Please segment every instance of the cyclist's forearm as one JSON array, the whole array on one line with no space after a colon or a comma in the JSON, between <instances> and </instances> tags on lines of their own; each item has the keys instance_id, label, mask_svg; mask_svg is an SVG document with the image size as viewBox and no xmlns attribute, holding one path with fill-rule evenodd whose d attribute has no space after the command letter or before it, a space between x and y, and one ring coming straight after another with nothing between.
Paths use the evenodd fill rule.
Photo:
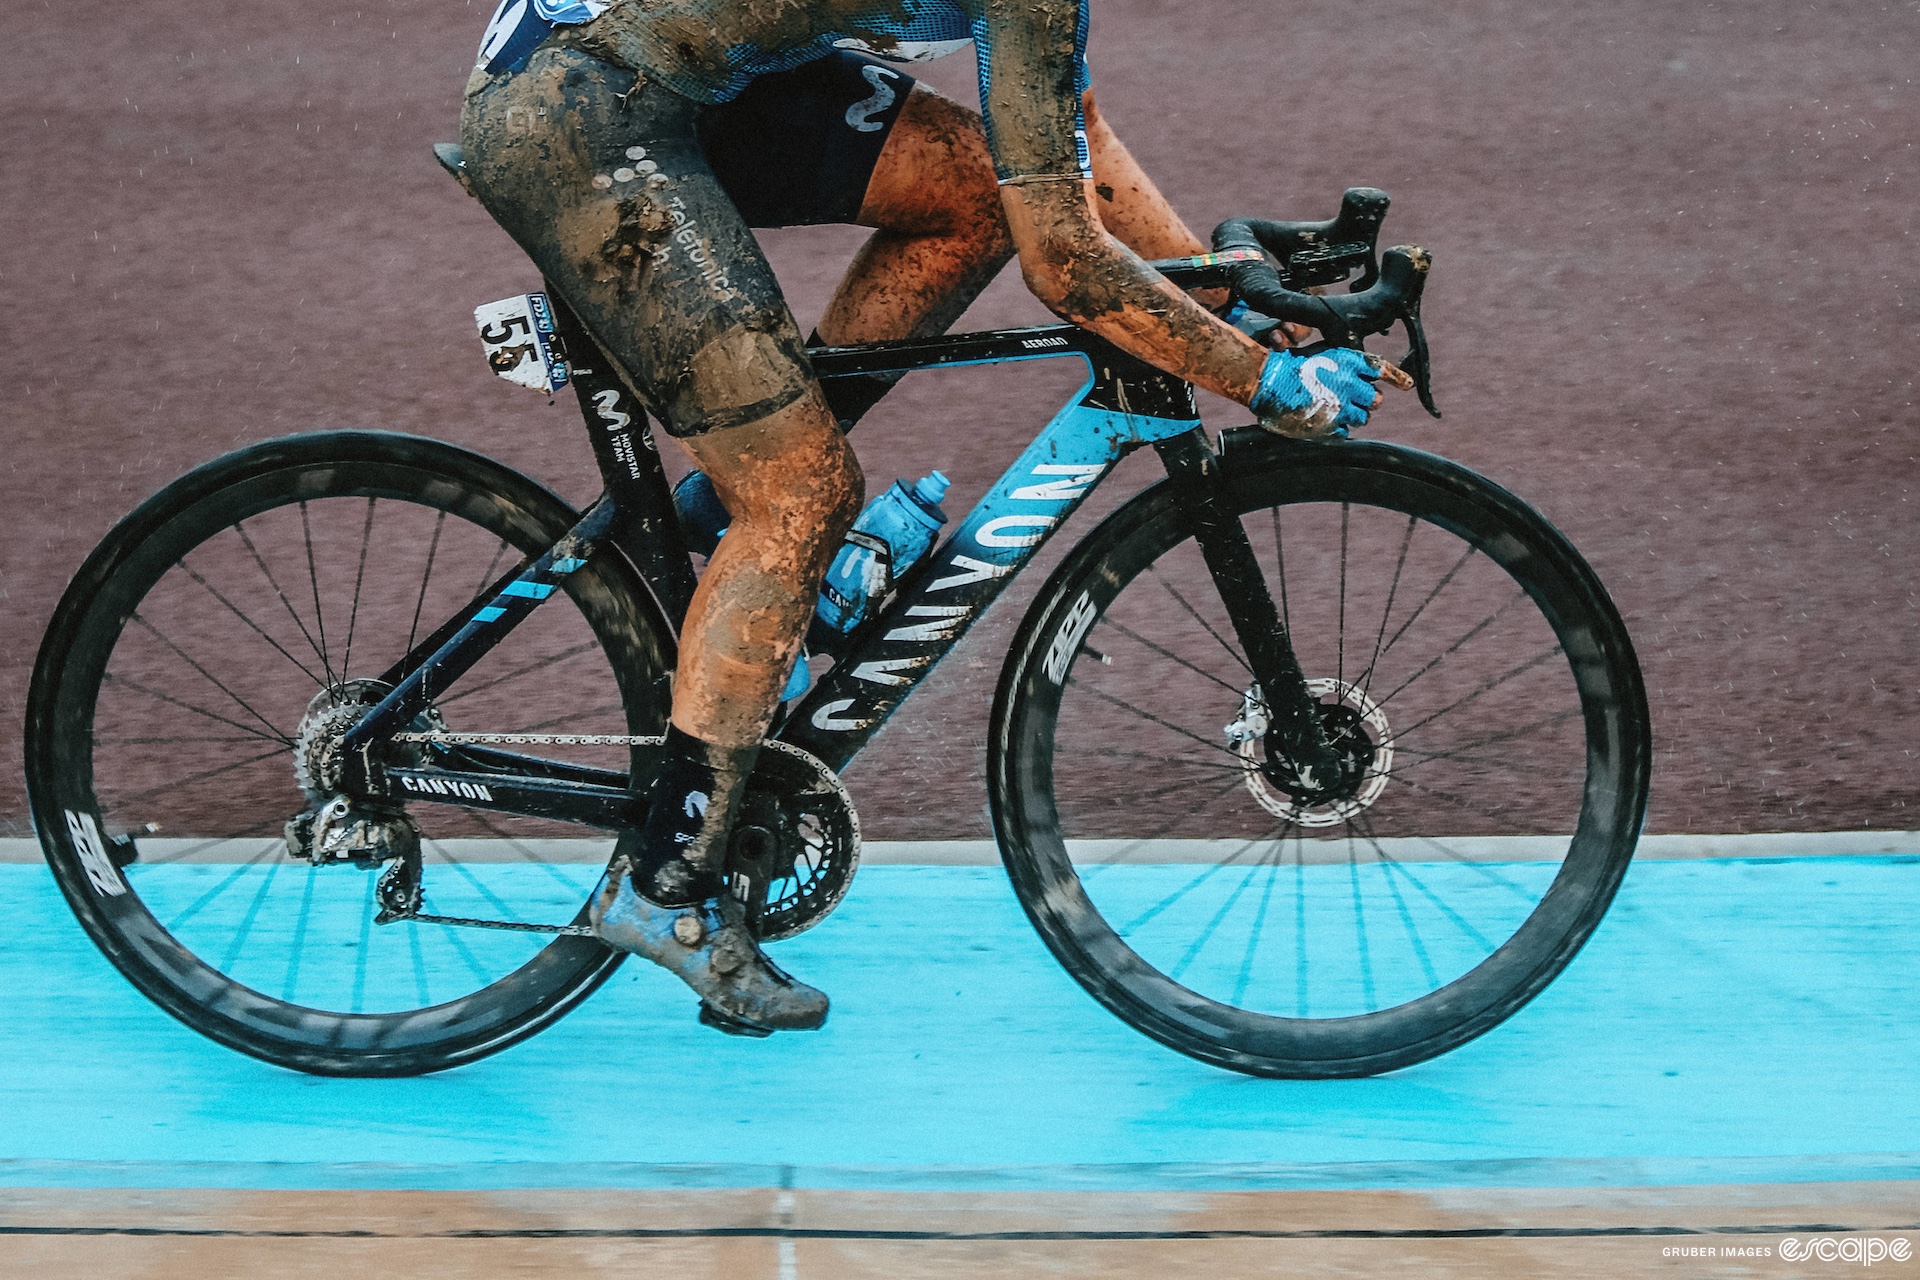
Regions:
<instances>
[{"instance_id":1,"label":"cyclist's forearm","mask_svg":"<svg viewBox=\"0 0 1920 1280\"><path fill-rule=\"evenodd\" d=\"M1104 230L1096 214L1091 183L1050 181L1002 187L1003 200L1027 285L1047 307L1151 364L1243 404L1253 398L1267 352L1164 280Z\"/></svg>"}]
</instances>

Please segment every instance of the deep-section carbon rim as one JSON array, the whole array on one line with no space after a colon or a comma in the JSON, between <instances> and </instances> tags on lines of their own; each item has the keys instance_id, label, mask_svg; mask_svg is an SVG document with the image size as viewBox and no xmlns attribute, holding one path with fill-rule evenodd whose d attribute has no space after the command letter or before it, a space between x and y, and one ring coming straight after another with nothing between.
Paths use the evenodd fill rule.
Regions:
<instances>
[{"instance_id":1,"label":"deep-section carbon rim","mask_svg":"<svg viewBox=\"0 0 1920 1280\"><path fill-rule=\"evenodd\" d=\"M1364 1075L1421 1061L1487 1030L1526 1003L1564 967L1603 915L1633 850L1644 811L1650 751L1645 695L1625 630L1597 580L1559 533L1513 496L1446 461L1389 445L1264 447L1250 460L1228 456L1229 490L1325 715L1364 764L1331 798L1295 803L1248 710L1251 678L1184 518L1165 487L1136 498L1072 552L1029 611L1002 679L988 761L997 829L1015 888L1047 944L1090 993L1139 1030L1206 1061L1257 1074L1310 1077Z\"/></svg>"},{"instance_id":2,"label":"deep-section carbon rim","mask_svg":"<svg viewBox=\"0 0 1920 1280\"><path fill-rule=\"evenodd\" d=\"M311 744L300 724L314 693L378 674L504 571L551 546L577 518L556 496L469 451L414 437L344 432L269 441L208 465L169 486L122 522L76 575L44 641L29 702L28 781L43 845L74 910L110 960L162 1007L220 1042L286 1066L332 1074L411 1074L472 1060L534 1032L583 998L619 961L594 939L405 922L374 925L374 869L311 865L288 856L280 828L306 805L294 752ZM624 560L603 553L435 704L454 729L655 734L664 723L670 647L654 606ZM423 837L427 912L549 925L576 922L613 839L453 803L408 805ZM591 763L626 770L627 752L603 747Z\"/></svg>"}]
</instances>

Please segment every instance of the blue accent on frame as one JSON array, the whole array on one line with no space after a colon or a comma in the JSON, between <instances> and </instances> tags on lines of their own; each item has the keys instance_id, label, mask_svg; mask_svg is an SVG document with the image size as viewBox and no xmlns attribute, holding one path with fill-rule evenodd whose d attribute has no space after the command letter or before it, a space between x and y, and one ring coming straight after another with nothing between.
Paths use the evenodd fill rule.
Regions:
<instances>
[{"instance_id":1,"label":"blue accent on frame","mask_svg":"<svg viewBox=\"0 0 1920 1280\"><path fill-rule=\"evenodd\" d=\"M474 621L480 623L490 623L505 615L505 609L490 605L483 608L476 613Z\"/></svg>"},{"instance_id":2,"label":"blue accent on frame","mask_svg":"<svg viewBox=\"0 0 1920 1280\"><path fill-rule=\"evenodd\" d=\"M503 590L502 595L526 598L538 601L548 598L556 589L555 585L521 579L508 584Z\"/></svg>"}]
</instances>

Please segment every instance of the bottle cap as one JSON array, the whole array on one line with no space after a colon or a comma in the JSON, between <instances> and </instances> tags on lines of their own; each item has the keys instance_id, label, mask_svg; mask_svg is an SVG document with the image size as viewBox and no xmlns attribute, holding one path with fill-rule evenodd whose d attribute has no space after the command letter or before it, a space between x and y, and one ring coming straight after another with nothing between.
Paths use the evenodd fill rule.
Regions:
<instances>
[{"instance_id":1,"label":"bottle cap","mask_svg":"<svg viewBox=\"0 0 1920 1280\"><path fill-rule=\"evenodd\" d=\"M950 481L942 472L936 469L916 482L913 489L913 496L926 506L937 506L943 499L950 487Z\"/></svg>"}]
</instances>

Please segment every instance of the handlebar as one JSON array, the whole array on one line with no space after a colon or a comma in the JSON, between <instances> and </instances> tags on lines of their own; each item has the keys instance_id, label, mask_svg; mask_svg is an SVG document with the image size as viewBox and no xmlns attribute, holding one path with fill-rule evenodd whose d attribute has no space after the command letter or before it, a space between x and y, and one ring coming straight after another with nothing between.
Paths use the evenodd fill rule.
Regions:
<instances>
[{"instance_id":1,"label":"handlebar","mask_svg":"<svg viewBox=\"0 0 1920 1280\"><path fill-rule=\"evenodd\" d=\"M1314 327L1332 344L1360 349L1365 338L1404 324L1410 349L1400 365L1413 379L1422 406L1436 418L1441 416L1432 397L1429 350L1420 317L1420 301L1432 257L1422 248L1397 245L1375 259L1376 239L1390 202L1386 193L1373 187L1348 189L1337 217L1319 223L1238 218L1221 223L1213 232L1214 253L1150 264L1178 286L1186 288L1227 287L1252 309L1274 319ZM1361 274L1345 295L1312 294L1302 290L1343 281L1356 269Z\"/></svg>"}]
</instances>

